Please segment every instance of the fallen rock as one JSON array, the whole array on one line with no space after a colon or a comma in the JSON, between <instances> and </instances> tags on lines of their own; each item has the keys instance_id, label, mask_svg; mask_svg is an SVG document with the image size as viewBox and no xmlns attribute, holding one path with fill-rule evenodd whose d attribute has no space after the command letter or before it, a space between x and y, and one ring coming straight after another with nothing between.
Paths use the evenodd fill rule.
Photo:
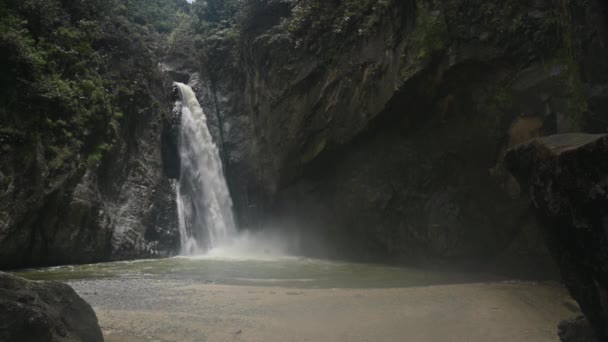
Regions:
<instances>
[{"instance_id":1,"label":"fallen rock","mask_svg":"<svg viewBox=\"0 0 608 342\"><path fill-rule=\"evenodd\" d=\"M508 152L505 158L506 166L519 182L523 190L528 192L542 226L547 244L560 268L563 281L573 298L577 301L600 342L608 341L608 135L597 135L573 133L557 135L540 138L514 148ZM561 341L586 341L582 339L575 339L562 328L563 336L571 336Z\"/></svg>"},{"instance_id":2,"label":"fallen rock","mask_svg":"<svg viewBox=\"0 0 608 342\"><path fill-rule=\"evenodd\" d=\"M103 341L103 336L93 309L68 285L52 281L31 281L5 273L0 272L0 341L7 342L48 342L66 342L77 341L92 342Z\"/></svg>"},{"instance_id":3,"label":"fallen rock","mask_svg":"<svg viewBox=\"0 0 608 342\"><path fill-rule=\"evenodd\" d=\"M558 334L561 341L566 342L594 342L596 341L593 330L590 325L588 320L584 316L580 316L574 319L563 321L558 325Z\"/></svg>"}]
</instances>

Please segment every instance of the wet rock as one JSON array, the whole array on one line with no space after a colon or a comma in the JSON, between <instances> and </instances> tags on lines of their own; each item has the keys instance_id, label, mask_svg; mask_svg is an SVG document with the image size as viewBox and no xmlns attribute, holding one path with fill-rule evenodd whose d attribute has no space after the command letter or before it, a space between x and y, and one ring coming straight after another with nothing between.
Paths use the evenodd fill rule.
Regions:
<instances>
[{"instance_id":1,"label":"wet rock","mask_svg":"<svg viewBox=\"0 0 608 342\"><path fill-rule=\"evenodd\" d=\"M100 342L104 340L94 310L69 286L58 282L50 281L37 282L28 280L5 273L0 272L0 340L7 342Z\"/></svg>"},{"instance_id":2,"label":"wet rock","mask_svg":"<svg viewBox=\"0 0 608 342\"><path fill-rule=\"evenodd\" d=\"M165 174L172 179L178 179L180 172L179 142L180 136L181 112L182 108L180 100L179 88L174 84L171 91L173 100L175 104L172 110L163 117L161 139L163 165Z\"/></svg>"},{"instance_id":3,"label":"wet rock","mask_svg":"<svg viewBox=\"0 0 608 342\"><path fill-rule=\"evenodd\" d=\"M129 103L127 116L133 119L126 120L120 127L120 133L109 150L97 164L74 164L61 173L49 173L42 147L36 149L32 164L25 165L20 150L8 156L0 166L8 181L3 184L0 199L0 269L6 269L31 266L83 263L134 258L159 257L174 255L179 246L175 200L175 189L170 179L172 170L180 168L169 158L163 159L163 152L172 148L162 137L165 117L171 110L170 81L156 74L150 76L147 89Z\"/></svg>"},{"instance_id":4,"label":"wet rock","mask_svg":"<svg viewBox=\"0 0 608 342\"><path fill-rule=\"evenodd\" d=\"M373 257L411 260L415 257L489 259L502 251L516 250L545 259L548 253L538 237L538 230L516 185L501 163L506 149L536 136L585 129L592 115L582 104L582 89L601 89L608 81L603 55L605 39L596 32L603 24L591 14L597 1L570 4L556 11L553 2L542 0L505 6L498 1L462 1L438 2L424 1L390 1L374 5L359 13L350 13L345 2L323 2L313 11L261 9L269 25L242 33L236 60L225 57L216 65L205 65L211 74L200 75L211 86L204 92L217 101L201 101L206 113L215 113L220 119L226 172L240 224L251 227L274 225L301 232L302 250L309 253L320 245L317 240L304 241L315 234L332 246L326 252L361 258ZM593 78L578 76L578 67L584 65L598 71ZM573 42L573 60L563 58L565 38ZM302 20L322 29L293 31ZM577 28L574 32L564 33L564 27ZM315 13L336 14L322 18ZM592 113L603 113L598 105Z\"/></svg>"},{"instance_id":5,"label":"wet rock","mask_svg":"<svg viewBox=\"0 0 608 342\"><path fill-rule=\"evenodd\" d=\"M562 342L596 342L597 340L591 327L587 319L581 316L574 319L560 322L558 329L558 334Z\"/></svg>"},{"instance_id":6,"label":"wet rock","mask_svg":"<svg viewBox=\"0 0 608 342\"><path fill-rule=\"evenodd\" d=\"M543 228L547 244L560 269L563 281L572 296L578 303L593 329L599 341L608 341L608 240L608 135L597 135L572 133L539 138L515 148L508 152L505 158L506 165L519 182L523 190L528 193ZM563 335L570 336L567 327L581 326L582 321L564 324Z\"/></svg>"}]
</instances>

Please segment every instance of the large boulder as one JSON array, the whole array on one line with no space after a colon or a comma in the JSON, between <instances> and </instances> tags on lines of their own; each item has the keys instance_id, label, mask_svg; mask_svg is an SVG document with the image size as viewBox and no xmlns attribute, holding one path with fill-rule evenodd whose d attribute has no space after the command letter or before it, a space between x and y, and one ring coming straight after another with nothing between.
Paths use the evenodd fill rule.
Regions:
<instances>
[{"instance_id":1,"label":"large boulder","mask_svg":"<svg viewBox=\"0 0 608 342\"><path fill-rule=\"evenodd\" d=\"M50 341L57 342L80 341L92 342L103 341L103 336L93 309L68 285L52 281L31 281L5 273L0 272L0 341L9 342L45 342Z\"/></svg>"},{"instance_id":2,"label":"large boulder","mask_svg":"<svg viewBox=\"0 0 608 342\"><path fill-rule=\"evenodd\" d=\"M505 158L506 165L519 182L523 189L528 192L542 226L548 246L560 268L563 280L572 296L578 303L600 341L608 341L608 135L577 134L573 133L540 138L519 146L509 151ZM564 323L561 327L563 337L568 335L568 324ZM582 325L579 321L571 325L577 329ZM562 339L570 341L574 339Z\"/></svg>"}]
</instances>

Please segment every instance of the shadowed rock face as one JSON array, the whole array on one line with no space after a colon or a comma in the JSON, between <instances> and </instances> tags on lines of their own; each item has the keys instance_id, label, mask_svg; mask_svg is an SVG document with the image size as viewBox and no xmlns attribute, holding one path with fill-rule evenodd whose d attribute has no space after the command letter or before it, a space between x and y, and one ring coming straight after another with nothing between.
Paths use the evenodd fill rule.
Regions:
<instances>
[{"instance_id":1,"label":"shadowed rock face","mask_svg":"<svg viewBox=\"0 0 608 342\"><path fill-rule=\"evenodd\" d=\"M324 2L308 17L302 17L302 5L283 11L268 10L268 15L277 14L274 26L243 33L236 62L209 66L211 75L201 74L203 79L215 79L205 96L219 101L200 101L207 113L215 112L223 121L221 145L225 153L226 171L238 217L242 226L275 226L302 232L303 251L345 257L410 260L421 257L490 259L500 252L508 260L514 255L546 254L533 219L516 183L501 164L506 149L537 136L573 131L605 132L608 75L606 23L598 1L569 2L557 7L553 1L516 1L507 6L498 1L387 1L354 15L348 9L349 1ZM301 21L314 23L298 32L280 22L297 23ZM306 241L305 236L317 236L331 246L324 250L316 240Z\"/></svg>"},{"instance_id":2,"label":"shadowed rock face","mask_svg":"<svg viewBox=\"0 0 608 342\"><path fill-rule=\"evenodd\" d=\"M100 342L104 340L96 316L90 305L80 298L72 288L62 283L50 281L41 282L31 281L4 273L0 271L0 340L6 342Z\"/></svg>"},{"instance_id":3,"label":"shadowed rock face","mask_svg":"<svg viewBox=\"0 0 608 342\"><path fill-rule=\"evenodd\" d=\"M68 52L74 59L55 56L57 61L45 60L45 67L37 68L24 67L30 58L16 53L22 49L6 45L7 36L1 37L2 50L12 51L6 59L3 53L0 98L14 97L14 101L0 100L0 252L0 269L32 266L87 262L172 255L179 245L175 205L175 192L165 169L171 170L171 161L161 158L163 119L171 110L170 81L159 70L155 33L131 20L133 12L118 4L96 1L75 2L55 1L38 2L31 5L16 1L3 2L2 21L15 15L14 22L37 22L40 14L53 24L46 29L37 29L32 25L17 30L25 35L16 39L18 47L31 39L36 42L33 52L47 55L50 45L66 52L86 46L91 56L105 56L99 59L78 53ZM71 43L63 39L48 44L38 44L63 31L68 32L89 32ZM57 96L46 96L40 87L46 80L56 78L63 81L48 86ZM75 27L76 23L86 23L91 30ZM4 78L5 70L9 70L9 78ZM67 86L59 93L60 84Z\"/></svg>"},{"instance_id":4,"label":"shadowed rock face","mask_svg":"<svg viewBox=\"0 0 608 342\"><path fill-rule=\"evenodd\" d=\"M164 171L167 176L172 179L178 179L180 174L179 135L180 137L181 111L181 106L176 102L175 106L169 114L164 116L161 141L162 149L162 155ZM173 101L176 101L180 99L179 91L178 87L174 84L171 91Z\"/></svg>"},{"instance_id":5,"label":"shadowed rock face","mask_svg":"<svg viewBox=\"0 0 608 342\"><path fill-rule=\"evenodd\" d=\"M3 179L11 182L0 199L0 270L28 266L92 262L122 259L167 256L172 255L179 247L175 198L175 190L170 180L170 171L176 168L172 159L162 155L163 150L170 149L169 141L162 139L162 133L170 126L171 100L169 95L170 87L168 81L156 76L150 79L149 87L132 96L128 113L137 119L125 121L111 151L100 161L99 165L67 168L65 173L55 174L50 172L41 149L35 150L36 161L24 167L19 162L19 153L9 154L2 165Z\"/></svg>"},{"instance_id":6,"label":"shadowed rock face","mask_svg":"<svg viewBox=\"0 0 608 342\"><path fill-rule=\"evenodd\" d=\"M597 0L556 2L549 0L518 0L505 7L501 0L389 1L267 1L266 24L239 33L217 65L195 65L199 61L182 55L165 61L162 67L173 79L192 83L207 114L210 129L220 148L235 207L241 226L279 226L327 241L331 248L318 248L318 240L301 239L304 251L343 257L410 260L416 257L471 258L479 260L508 250L507 255L545 252L524 200L518 197L517 186L500 165L506 149L535 136L578 130L605 132L608 112L608 40L604 1ZM116 142L98 167L65 167L67 171L50 175L41 141L27 145L27 162L20 148L3 157L0 166L0 268L170 255L178 247L174 194L169 178L177 177L179 166L175 143L179 114L160 120L172 103L160 78L148 78L157 71L155 55L117 60L115 66L131 71L139 84L134 94L125 93L120 102L126 118ZM147 50L132 46L129 56Z\"/></svg>"},{"instance_id":7,"label":"shadowed rock face","mask_svg":"<svg viewBox=\"0 0 608 342\"><path fill-rule=\"evenodd\" d=\"M515 148L508 152L505 158L506 165L529 195L543 229L548 246L560 268L563 280L574 299L576 299L600 341L608 341L608 135L574 134L563 134L537 139ZM574 341L568 332L568 323L562 326L564 341ZM580 330L581 325L580 321L573 321L571 326Z\"/></svg>"}]
</instances>

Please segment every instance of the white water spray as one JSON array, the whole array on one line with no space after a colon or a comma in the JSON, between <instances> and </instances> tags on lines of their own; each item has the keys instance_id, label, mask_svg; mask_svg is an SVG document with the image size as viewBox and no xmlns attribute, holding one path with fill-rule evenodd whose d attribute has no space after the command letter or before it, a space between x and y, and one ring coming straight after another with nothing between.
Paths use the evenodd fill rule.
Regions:
<instances>
[{"instance_id":1,"label":"white water spray","mask_svg":"<svg viewBox=\"0 0 608 342\"><path fill-rule=\"evenodd\" d=\"M225 245L230 244L236 235L236 231L232 208L232 202L223 172L218 148L213 141L207 125L207 119L192 89L187 85L175 82L181 94L181 100L175 105L181 105L181 129L179 147L181 166L179 182L177 188L177 201L179 225L181 244L181 254L186 255L202 254L214 248Z\"/></svg>"}]
</instances>

